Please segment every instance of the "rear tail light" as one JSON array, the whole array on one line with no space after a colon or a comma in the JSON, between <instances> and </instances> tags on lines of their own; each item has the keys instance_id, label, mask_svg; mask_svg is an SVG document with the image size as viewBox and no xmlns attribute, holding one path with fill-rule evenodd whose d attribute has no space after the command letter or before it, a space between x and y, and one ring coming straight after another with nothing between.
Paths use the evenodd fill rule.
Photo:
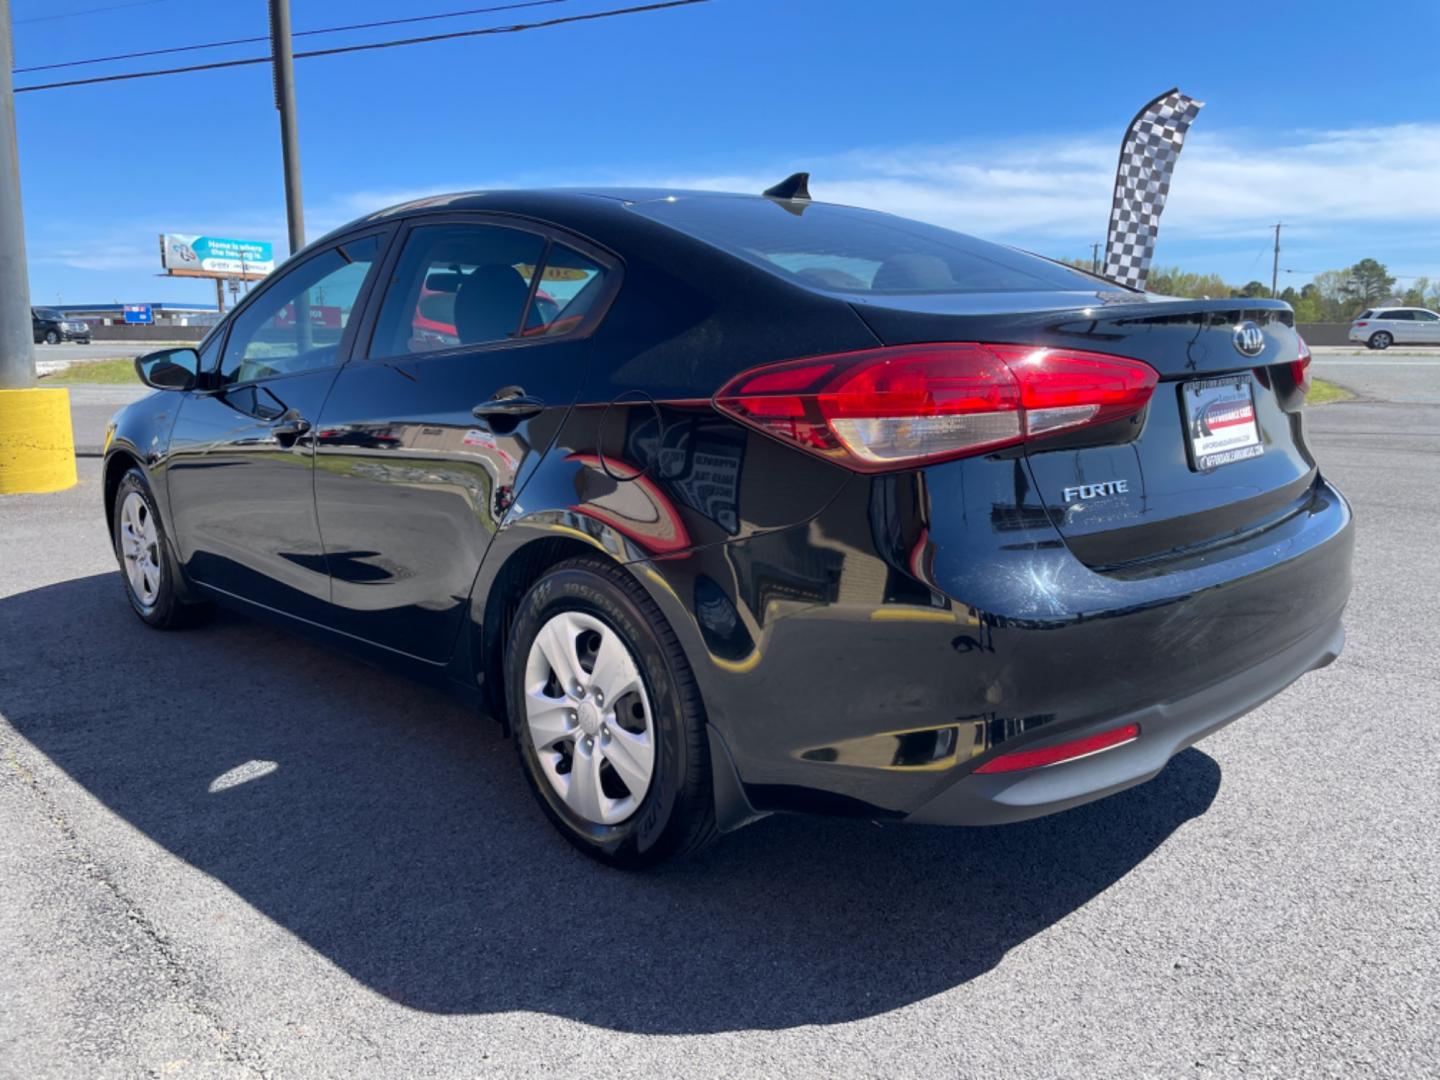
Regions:
<instances>
[{"instance_id":1,"label":"rear tail light","mask_svg":"<svg viewBox=\"0 0 1440 1080\"><path fill-rule=\"evenodd\" d=\"M1353 325L1358 328L1360 327L1364 327L1368 325L1368 321L1356 321Z\"/></svg>"},{"instance_id":2,"label":"rear tail light","mask_svg":"<svg viewBox=\"0 0 1440 1080\"><path fill-rule=\"evenodd\" d=\"M1293 379L1297 387L1302 394L1307 394L1310 388L1310 373L1311 353L1306 342L1297 336L1299 351L1298 358L1290 364Z\"/></svg>"},{"instance_id":3,"label":"rear tail light","mask_svg":"<svg viewBox=\"0 0 1440 1080\"><path fill-rule=\"evenodd\" d=\"M743 422L861 472L878 472L1020 445L1033 438L1110 422L1134 415L1147 405L1159 377L1154 368L1135 360L1082 351L968 343L902 346L770 364L742 373L715 394L715 407Z\"/></svg>"},{"instance_id":4,"label":"rear tail light","mask_svg":"<svg viewBox=\"0 0 1440 1080\"><path fill-rule=\"evenodd\" d=\"M1140 734L1139 725L1133 723L1090 736L1039 749L1025 750L999 755L975 769L975 773L987 774L1011 772L1037 768L1074 760L1120 746L1135 740Z\"/></svg>"}]
</instances>

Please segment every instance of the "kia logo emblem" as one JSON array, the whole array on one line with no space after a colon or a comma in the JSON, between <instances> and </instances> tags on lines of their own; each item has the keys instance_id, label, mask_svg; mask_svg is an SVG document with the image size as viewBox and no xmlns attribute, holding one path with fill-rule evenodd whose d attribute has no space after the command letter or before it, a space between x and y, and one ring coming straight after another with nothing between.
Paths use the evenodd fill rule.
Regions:
<instances>
[{"instance_id":1,"label":"kia logo emblem","mask_svg":"<svg viewBox=\"0 0 1440 1080\"><path fill-rule=\"evenodd\" d=\"M1264 350L1265 342L1263 333L1259 326L1252 321L1246 321L1237 325L1234 329L1232 339L1234 346L1238 352L1247 357L1256 357Z\"/></svg>"}]
</instances>

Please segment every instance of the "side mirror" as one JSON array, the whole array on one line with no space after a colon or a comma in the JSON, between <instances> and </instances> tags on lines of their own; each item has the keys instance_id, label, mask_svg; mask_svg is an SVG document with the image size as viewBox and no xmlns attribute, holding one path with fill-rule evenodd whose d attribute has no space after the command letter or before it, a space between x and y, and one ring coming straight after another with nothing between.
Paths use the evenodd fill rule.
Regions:
<instances>
[{"instance_id":1,"label":"side mirror","mask_svg":"<svg viewBox=\"0 0 1440 1080\"><path fill-rule=\"evenodd\" d=\"M200 356L194 348L182 347L157 351L138 357L135 361L135 369L140 380L149 387L159 390L187 391L194 388L199 380Z\"/></svg>"}]
</instances>

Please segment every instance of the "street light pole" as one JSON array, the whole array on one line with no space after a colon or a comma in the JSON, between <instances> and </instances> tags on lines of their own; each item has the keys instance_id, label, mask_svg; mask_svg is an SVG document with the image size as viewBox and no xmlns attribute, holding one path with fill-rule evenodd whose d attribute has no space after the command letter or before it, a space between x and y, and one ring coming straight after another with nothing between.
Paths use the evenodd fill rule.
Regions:
<instances>
[{"instance_id":1,"label":"street light pole","mask_svg":"<svg viewBox=\"0 0 1440 1080\"><path fill-rule=\"evenodd\" d=\"M16 389L34 386L35 376L32 353L33 342L19 174L12 77L13 50L9 0L0 0L0 91L0 389Z\"/></svg>"},{"instance_id":2,"label":"street light pole","mask_svg":"<svg viewBox=\"0 0 1440 1080\"><path fill-rule=\"evenodd\" d=\"M25 250L12 77L14 62L9 0L0 0L0 495L58 491L75 485L77 478L68 391L63 388L37 387L33 353L33 329L29 302L28 267Z\"/></svg>"},{"instance_id":3,"label":"street light pole","mask_svg":"<svg viewBox=\"0 0 1440 1080\"><path fill-rule=\"evenodd\" d=\"M289 246L292 255L305 244L298 136L295 113L294 77L289 0L269 0L269 6L275 103L280 116Z\"/></svg>"},{"instance_id":4,"label":"street light pole","mask_svg":"<svg viewBox=\"0 0 1440 1080\"><path fill-rule=\"evenodd\" d=\"M1272 277L1271 298L1278 298L1278 275L1279 269L1278 265L1280 253L1280 234L1283 223L1276 223L1274 227L1275 233L1272 268Z\"/></svg>"}]
</instances>

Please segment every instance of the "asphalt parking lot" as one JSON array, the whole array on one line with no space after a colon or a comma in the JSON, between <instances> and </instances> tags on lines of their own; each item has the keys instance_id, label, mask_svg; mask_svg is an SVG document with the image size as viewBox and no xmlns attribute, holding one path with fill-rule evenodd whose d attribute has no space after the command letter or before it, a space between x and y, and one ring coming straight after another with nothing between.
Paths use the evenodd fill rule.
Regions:
<instances>
[{"instance_id":1,"label":"asphalt parking lot","mask_svg":"<svg viewBox=\"0 0 1440 1080\"><path fill-rule=\"evenodd\" d=\"M700 858L644 876L594 867L555 836L526 791L507 742L449 698L269 628L227 615L194 632L148 632L126 610L97 499L98 457L81 458L79 486L63 494L0 500L0 1075L8 1076L1067 1076L1440 1076L1440 618L1440 500L1440 357L1322 355L1315 371L1356 391L1357 400L1313 409L1307 422L1323 468L1351 498L1357 515L1356 578L1343 657L1175 761L1152 783L1055 818L987 831L882 827L863 822L773 817L730 837ZM126 390L74 390L77 442L87 446Z\"/></svg>"}]
</instances>

